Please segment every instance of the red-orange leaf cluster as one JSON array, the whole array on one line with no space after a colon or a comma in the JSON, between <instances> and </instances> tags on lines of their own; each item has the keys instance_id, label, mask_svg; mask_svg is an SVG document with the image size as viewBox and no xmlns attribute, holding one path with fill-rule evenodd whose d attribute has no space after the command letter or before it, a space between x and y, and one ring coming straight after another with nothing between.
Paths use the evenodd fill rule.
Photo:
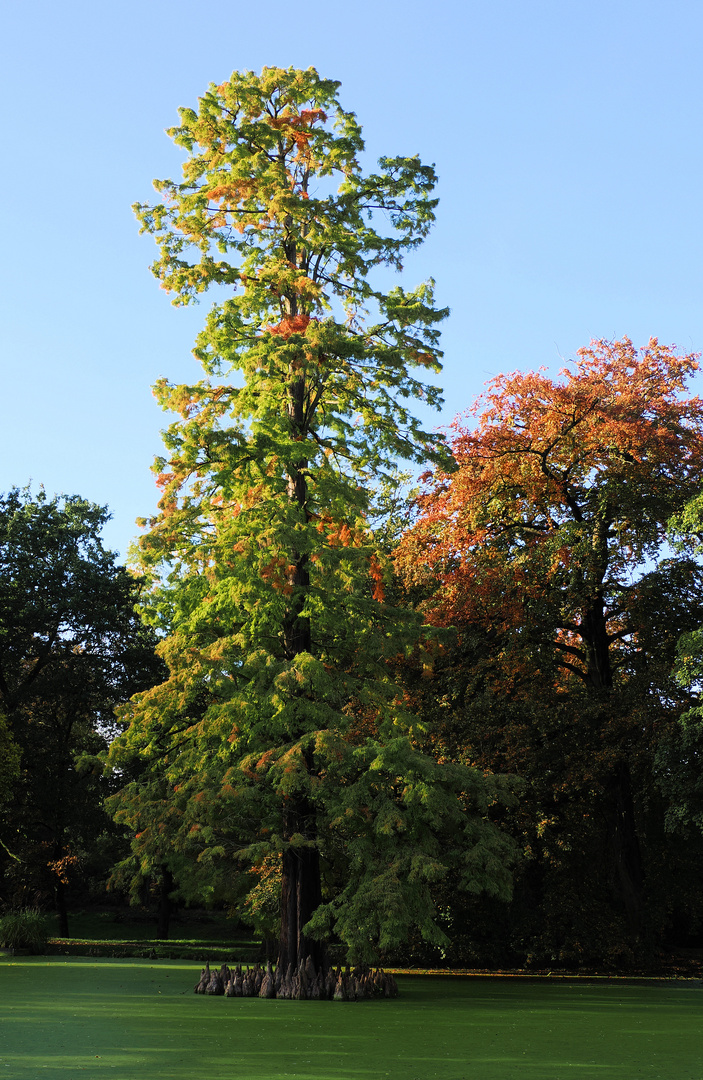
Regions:
<instances>
[{"instance_id":1,"label":"red-orange leaf cluster","mask_svg":"<svg viewBox=\"0 0 703 1080\"><path fill-rule=\"evenodd\" d=\"M610 681L612 656L627 636L621 591L661 549L669 517L698 491L703 480L703 402L697 397L683 397L687 381L698 368L697 354L683 355L653 339L639 352L626 337L621 342L593 341L555 381L542 371L497 376L472 411L479 421L470 427L465 416L454 421L453 451L458 471L428 476L420 520L401 545L396 562L405 579L431 590L427 613L439 624L477 623L501 632L521 625L537 605L547 603L554 628L553 642L562 666L583 678ZM600 635L601 657L594 642Z\"/></svg>"},{"instance_id":2,"label":"red-orange leaf cluster","mask_svg":"<svg viewBox=\"0 0 703 1080\"><path fill-rule=\"evenodd\" d=\"M310 126L319 120L323 122L327 121L327 115L321 108L315 109L303 109L299 114L285 113L277 117L272 117L268 118L267 123L276 130L287 128L298 130L302 127Z\"/></svg>"},{"instance_id":3,"label":"red-orange leaf cluster","mask_svg":"<svg viewBox=\"0 0 703 1080\"><path fill-rule=\"evenodd\" d=\"M369 569L371 577L374 583L373 586L372 595L375 600L382 602L385 597L385 589L383 579L383 572L380 562L375 554L370 557Z\"/></svg>"},{"instance_id":4,"label":"red-orange leaf cluster","mask_svg":"<svg viewBox=\"0 0 703 1080\"><path fill-rule=\"evenodd\" d=\"M286 316L276 325L267 325L263 329L273 335L280 336L287 339L293 334L305 334L307 328L311 321L310 317L306 315L297 315L293 316Z\"/></svg>"}]
</instances>

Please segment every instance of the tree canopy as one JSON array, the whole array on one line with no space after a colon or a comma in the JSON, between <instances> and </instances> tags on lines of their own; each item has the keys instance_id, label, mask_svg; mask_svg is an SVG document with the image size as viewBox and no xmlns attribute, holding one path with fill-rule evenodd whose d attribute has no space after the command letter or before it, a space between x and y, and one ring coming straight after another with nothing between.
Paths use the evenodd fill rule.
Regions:
<instances>
[{"instance_id":1,"label":"tree canopy","mask_svg":"<svg viewBox=\"0 0 703 1080\"><path fill-rule=\"evenodd\" d=\"M417 592L422 610L438 625L457 627L461 643L437 665L453 706L445 711L445 739L478 761L519 773L530 781L521 827L526 844L545 870L538 884L532 868L531 902L549 888L542 929L555 916L563 921L552 937L552 951L585 949L577 928L596 919L582 907L584 896L600 897L601 940L622 915L628 925L619 938L642 939L647 876L660 888L656 859L666 859L657 754L691 699L672 676L677 640L701 621L701 570L689 542L673 553L666 543L668 521L700 490L703 475L703 401L685 394L699 361L653 339L641 351L625 340L592 342L555 381L541 371L498 376L474 408L475 423L462 416L453 425L454 472L441 468L427 475L417 523L401 541L396 563L406 585ZM593 880L586 890L574 888L578 878ZM571 914L564 910L565 889L571 892Z\"/></svg>"},{"instance_id":2,"label":"tree canopy","mask_svg":"<svg viewBox=\"0 0 703 1080\"><path fill-rule=\"evenodd\" d=\"M699 368L695 354L681 356L655 339L638 352L626 338L619 342L593 342L557 382L540 372L496 377L474 409L479 424L470 428L461 418L455 422L452 447L458 467L454 474L438 471L424 497L422 518L405 542L398 560L411 577L426 574L439 584L431 601L437 620L489 618L494 629L521 623L530 604L550 604L542 613L556 663L594 689L610 687L614 671L629 664L637 648L636 629L628 613L648 584L648 562L660 556L670 517L698 492L703 476L703 401L682 397L688 379Z\"/></svg>"},{"instance_id":3,"label":"tree canopy","mask_svg":"<svg viewBox=\"0 0 703 1080\"><path fill-rule=\"evenodd\" d=\"M104 749L115 730L114 707L153 680L158 669L153 631L143 625L136 609L141 586L102 545L100 531L108 516L106 509L76 496L54 497L15 488L0 498L0 737L8 742L0 775L6 788L2 816L3 896L16 902L55 899L66 932L65 886L78 874L87 872L88 851L97 834L111 825L101 806L106 789L98 768L81 768L80 759Z\"/></svg>"}]
</instances>

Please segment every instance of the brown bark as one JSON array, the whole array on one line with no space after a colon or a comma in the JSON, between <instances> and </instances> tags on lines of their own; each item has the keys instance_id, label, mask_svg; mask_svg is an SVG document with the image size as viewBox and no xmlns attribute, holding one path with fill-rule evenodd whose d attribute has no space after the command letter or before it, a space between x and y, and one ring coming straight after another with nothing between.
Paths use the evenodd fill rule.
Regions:
<instances>
[{"instance_id":1,"label":"brown bark","mask_svg":"<svg viewBox=\"0 0 703 1080\"><path fill-rule=\"evenodd\" d=\"M307 556L296 554L288 580L288 585L294 589L294 599L287 614L284 624L284 646L286 659L291 660L301 653L311 651L311 633L310 620L302 614L304 607L307 591L310 583Z\"/></svg>"},{"instance_id":2,"label":"brown bark","mask_svg":"<svg viewBox=\"0 0 703 1080\"><path fill-rule=\"evenodd\" d=\"M173 906L170 895L174 888L174 880L170 871L167 867L163 867L161 880L159 886L159 905L157 915L157 919L156 938L164 940L168 939L169 933L170 919L172 914Z\"/></svg>"},{"instance_id":3,"label":"brown bark","mask_svg":"<svg viewBox=\"0 0 703 1080\"><path fill-rule=\"evenodd\" d=\"M319 851L312 847L288 848L283 854L281 909L281 921L277 967L285 973L290 965L294 969L311 957L316 969L324 968L325 963L325 946L303 934L303 928L312 916L321 901L321 887ZM313 819L309 807L299 805L296 812L287 812L287 831L294 830L293 819L309 833L312 827Z\"/></svg>"},{"instance_id":4,"label":"brown bark","mask_svg":"<svg viewBox=\"0 0 703 1080\"><path fill-rule=\"evenodd\" d=\"M277 965L279 970L286 972L289 966L295 970L310 957L318 969L325 963L325 947L306 936L302 931L321 901L320 859L317 847L288 848L283 854L282 873L281 921ZM286 659L292 660L303 652L310 652L312 647L310 621L303 613L310 584L307 553L294 550L291 555L288 583L292 590L292 601L284 623L284 647ZM312 842L316 839L315 809L303 795L290 799L284 811L283 838L288 842L297 834ZM305 379L295 374L288 384L288 410L292 428L302 442L305 436ZM304 519L308 520L307 461L302 458L290 468L288 483L288 497L300 510ZM314 768L314 762L306 757L308 772Z\"/></svg>"},{"instance_id":5,"label":"brown bark","mask_svg":"<svg viewBox=\"0 0 703 1080\"><path fill-rule=\"evenodd\" d=\"M65 884L60 880L56 883L55 895L59 926L59 937L64 938L69 938L69 928L66 898L66 891Z\"/></svg>"},{"instance_id":6,"label":"brown bark","mask_svg":"<svg viewBox=\"0 0 703 1080\"><path fill-rule=\"evenodd\" d=\"M610 640L607 628L607 620L604 601L602 595L597 595L585 608L582 613L581 632L585 647L587 668L586 681L591 688L597 691L611 691L613 684L612 668L610 656Z\"/></svg>"},{"instance_id":7,"label":"brown bark","mask_svg":"<svg viewBox=\"0 0 703 1080\"><path fill-rule=\"evenodd\" d=\"M632 932L640 933L644 874L636 825L629 764L626 757L621 757L615 766L607 786L605 814L609 832L615 890L624 908ZM587 656L587 683L595 693L609 697L613 687L613 680L606 612L602 595L598 595L585 609L582 615L582 634Z\"/></svg>"},{"instance_id":8,"label":"brown bark","mask_svg":"<svg viewBox=\"0 0 703 1080\"><path fill-rule=\"evenodd\" d=\"M611 847L615 872L615 888L624 908L631 930L635 933L639 933L641 926L642 898L644 875L639 842L636 826L629 765L625 759L621 759L615 767L608 791L607 821L611 828Z\"/></svg>"}]
</instances>

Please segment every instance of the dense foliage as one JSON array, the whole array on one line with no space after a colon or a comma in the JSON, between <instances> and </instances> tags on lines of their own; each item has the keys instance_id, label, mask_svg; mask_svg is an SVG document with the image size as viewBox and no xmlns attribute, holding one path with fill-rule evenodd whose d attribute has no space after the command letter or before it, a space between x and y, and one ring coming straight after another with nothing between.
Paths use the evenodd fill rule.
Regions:
<instances>
[{"instance_id":1,"label":"dense foliage","mask_svg":"<svg viewBox=\"0 0 703 1080\"><path fill-rule=\"evenodd\" d=\"M108 515L104 509L78 497L48 498L41 490L35 498L29 490L14 489L0 498L0 746L5 743L0 769L2 785L0 866L2 898L11 904L55 903L67 933L66 890L72 883L85 885L91 874L105 873L114 854L108 839L113 830L102 804L108 789L96 757L115 732L114 707L154 679L161 666L154 653L154 636L135 612L141 586L103 547L99 533ZM100 845L107 847L100 868Z\"/></svg>"},{"instance_id":2,"label":"dense foliage","mask_svg":"<svg viewBox=\"0 0 703 1080\"><path fill-rule=\"evenodd\" d=\"M420 519L401 544L396 562L408 587L421 597L421 607L435 623L457 627L459 638L436 664L437 678L425 695L447 751L488 767L516 772L529 782L514 826L528 853L513 910L513 947L524 954L576 962L608 955L621 961L681 925L695 926L702 897L685 864L693 849L664 829L673 820L664 800L659 757L678 740L679 719L692 697L672 675L678 638L703 622L702 574L689 542L674 553L666 545L667 522L700 491L703 474L703 401L683 395L698 362L654 341L639 352L627 341L591 343L557 382L541 372L497 377L475 409L478 423L455 422L453 448L458 469L429 476Z\"/></svg>"},{"instance_id":3,"label":"dense foliage","mask_svg":"<svg viewBox=\"0 0 703 1080\"><path fill-rule=\"evenodd\" d=\"M39 908L26 908L18 910L10 911L0 918L0 947L16 950L28 950L34 953L42 953L45 949L49 936L49 921Z\"/></svg>"}]
</instances>

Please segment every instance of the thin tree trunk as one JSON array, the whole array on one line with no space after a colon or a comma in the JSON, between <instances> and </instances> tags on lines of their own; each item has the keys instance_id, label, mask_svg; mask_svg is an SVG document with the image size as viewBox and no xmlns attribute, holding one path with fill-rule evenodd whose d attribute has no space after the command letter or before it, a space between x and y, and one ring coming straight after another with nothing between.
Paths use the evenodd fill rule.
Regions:
<instances>
[{"instance_id":1,"label":"thin tree trunk","mask_svg":"<svg viewBox=\"0 0 703 1080\"><path fill-rule=\"evenodd\" d=\"M69 938L69 927L66 900L66 889L63 882L59 880L56 885L55 891L56 907L59 923L59 936L65 938Z\"/></svg>"},{"instance_id":2,"label":"thin tree trunk","mask_svg":"<svg viewBox=\"0 0 703 1080\"><path fill-rule=\"evenodd\" d=\"M157 928L156 935L158 939L168 939L170 922L173 906L170 895L174 887L174 880L170 871L167 867L163 867L159 890L159 904L157 918Z\"/></svg>"}]
</instances>

